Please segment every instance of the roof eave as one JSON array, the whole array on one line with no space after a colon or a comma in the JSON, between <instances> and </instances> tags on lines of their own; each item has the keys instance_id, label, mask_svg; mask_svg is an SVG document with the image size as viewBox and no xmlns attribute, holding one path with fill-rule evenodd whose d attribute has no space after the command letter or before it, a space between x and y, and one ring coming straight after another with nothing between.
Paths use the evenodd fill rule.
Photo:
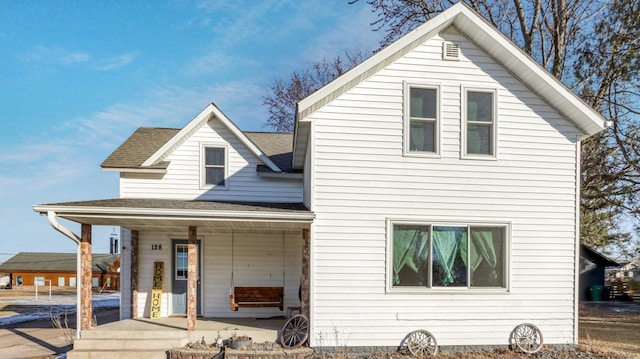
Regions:
<instances>
[{"instance_id":1,"label":"roof eave","mask_svg":"<svg viewBox=\"0 0 640 359\"><path fill-rule=\"evenodd\" d=\"M136 173L159 174L167 174L167 168L153 168L137 167L133 168L121 167L102 167L103 172L117 172Z\"/></svg>"},{"instance_id":2,"label":"roof eave","mask_svg":"<svg viewBox=\"0 0 640 359\"><path fill-rule=\"evenodd\" d=\"M111 207L95 207L75 206L53 205L34 205L33 210L41 215L45 215L50 211L55 212L57 216L64 218L67 217L99 218L124 219L156 219L161 220L165 219L184 220L223 220L227 221L231 220L246 221L277 221L311 223L316 216L311 212L300 211L296 212L264 211L259 212L255 211L204 210L185 209L151 208Z\"/></svg>"},{"instance_id":3,"label":"roof eave","mask_svg":"<svg viewBox=\"0 0 640 359\"><path fill-rule=\"evenodd\" d=\"M453 25L478 46L486 52L509 71L577 127L586 136L594 135L608 127L607 121L597 112L576 95L555 77L523 51L512 43L512 41L481 17L476 15L470 8L464 6L453 19Z\"/></svg>"}]
</instances>

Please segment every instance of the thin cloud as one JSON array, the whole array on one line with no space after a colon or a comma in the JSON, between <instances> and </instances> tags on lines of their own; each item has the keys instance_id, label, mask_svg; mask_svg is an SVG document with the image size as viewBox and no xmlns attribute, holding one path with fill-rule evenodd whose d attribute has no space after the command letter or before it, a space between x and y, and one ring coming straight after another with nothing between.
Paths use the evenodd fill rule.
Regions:
<instances>
[{"instance_id":1,"label":"thin cloud","mask_svg":"<svg viewBox=\"0 0 640 359\"><path fill-rule=\"evenodd\" d=\"M80 63L85 63L90 61L92 57L91 55L85 52L75 51L69 51L57 46L48 47L44 46L37 46L24 56L28 61L67 66Z\"/></svg>"},{"instance_id":2,"label":"thin cloud","mask_svg":"<svg viewBox=\"0 0 640 359\"><path fill-rule=\"evenodd\" d=\"M69 120L62 126L54 129L49 137L37 136L22 145L8 149L0 149L0 167L10 170L0 174L0 185L7 196L12 193L19 193L25 188L29 188L33 191L42 190L64 183L71 183L80 181L90 173L138 127L142 126L182 128L210 103L214 102L241 128L256 124L262 117L260 104L262 88L251 82L233 81L218 85L195 89L187 89L175 86L156 87L149 90L144 97L135 101L114 104L90 115Z\"/></svg>"},{"instance_id":3,"label":"thin cloud","mask_svg":"<svg viewBox=\"0 0 640 359\"><path fill-rule=\"evenodd\" d=\"M336 19L336 25L329 31L320 34L309 41L308 51L305 51L306 61L311 62L324 58L331 59L339 55L343 55L345 51L361 50L366 52L374 50L379 46L379 42L383 34L371 30L370 23L375 20L375 15L373 15L369 9L363 6L354 14L349 12L349 16L341 16Z\"/></svg>"},{"instance_id":4,"label":"thin cloud","mask_svg":"<svg viewBox=\"0 0 640 359\"><path fill-rule=\"evenodd\" d=\"M129 52L104 58L98 58L86 52L80 51L70 51L58 46L37 46L25 55L25 59L30 62L35 62L50 65L68 66L79 65L87 65L89 69L99 71L111 71L125 66L133 62L138 55L136 52Z\"/></svg>"},{"instance_id":5,"label":"thin cloud","mask_svg":"<svg viewBox=\"0 0 640 359\"><path fill-rule=\"evenodd\" d=\"M7 196L19 194L26 188L35 191L52 187L58 184L69 182L84 174L87 167L87 157L84 150L62 140L56 139L47 142L42 142L33 144L27 143L20 146L14 146L11 152L0 156L0 167L11 169L0 175L0 184Z\"/></svg>"},{"instance_id":6,"label":"thin cloud","mask_svg":"<svg viewBox=\"0 0 640 359\"><path fill-rule=\"evenodd\" d=\"M233 81L211 86L204 86L196 88L184 88L177 86L160 86L149 89L144 96L134 101L123 102L114 104L92 114L67 121L62 127L58 128L58 132L68 134L60 137L60 142L73 144L80 147L86 146L108 152L113 150L118 146L137 128L143 126L181 128L185 125L210 103L214 102L228 115L237 114L243 118L230 118L239 125L243 124L247 125L256 123L256 107L262 110L261 103L263 88L254 83L254 78L246 81ZM100 163L103 159L96 159L96 163Z\"/></svg>"},{"instance_id":7,"label":"thin cloud","mask_svg":"<svg viewBox=\"0 0 640 359\"><path fill-rule=\"evenodd\" d=\"M218 38L224 43L231 43L236 44L254 36L261 36L272 29L280 29L283 25L281 21L264 21L264 17L269 17L268 13L277 13L284 7L292 7L296 4L295 2L280 0L268 0L247 4L216 0L201 0L196 5L196 9L200 12L197 16L189 21L190 24L195 24L212 28L214 32L219 34ZM220 17L220 14L226 14L226 17ZM291 17L297 17L293 13Z\"/></svg>"},{"instance_id":8,"label":"thin cloud","mask_svg":"<svg viewBox=\"0 0 640 359\"><path fill-rule=\"evenodd\" d=\"M138 54L134 52L130 52L110 57L105 59L97 60L95 64L91 67L94 69L100 71L109 71L121 68L133 62L137 58Z\"/></svg>"}]
</instances>

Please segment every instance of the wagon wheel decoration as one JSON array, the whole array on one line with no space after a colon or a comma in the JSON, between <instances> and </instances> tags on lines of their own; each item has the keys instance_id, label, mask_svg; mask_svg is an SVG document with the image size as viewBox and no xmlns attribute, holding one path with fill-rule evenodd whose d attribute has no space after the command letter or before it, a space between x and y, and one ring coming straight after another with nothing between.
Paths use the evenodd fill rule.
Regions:
<instances>
[{"instance_id":1,"label":"wagon wheel decoration","mask_svg":"<svg viewBox=\"0 0 640 359\"><path fill-rule=\"evenodd\" d=\"M411 354L417 357L430 356L436 356L438 349L437 342L434 336L429 332L425 330L415 330L408 335L406 340L407 346Z\"/></svg>"},{"instance_id":2,"label":"wagon wheel decoration","mask_svg":"<svg viewBox=\"0 0 640 359\"><path fill-rule=\"evenodd\" d=\"M302 314L299 314L294 316L287 321L283 327L280 342L283 347L291 349L296 348L304 344L308 338L309 332L309 323L307 317Z\"/></svg>"},{"instance_id":3,"label":"wagon wheel decoration","mask_svg":"<svg viewBox=\"0 0 640 359\"><path fill-rule=\"evenodd\" d=\"M543 338L541 332L537 326L528 323L524 323L517 326L514 330L512 335L513 339L513 343L517 349L529 354L538 352L542 348L543 342Z\"/></svg>"}]
</instances>

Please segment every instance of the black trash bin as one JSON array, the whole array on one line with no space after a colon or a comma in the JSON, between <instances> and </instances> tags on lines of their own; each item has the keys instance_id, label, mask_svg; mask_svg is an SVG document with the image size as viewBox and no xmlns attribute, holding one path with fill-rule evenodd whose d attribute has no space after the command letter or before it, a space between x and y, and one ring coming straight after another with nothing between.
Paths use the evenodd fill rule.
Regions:
<instances>
[{"instance_id":1,"label":"black trash bin","mask_svg":"<svg viewBox=\"0 0 640 359\"><path fill-rule=\"evenodd\" d=\"M602 300L605 301L610 301L611 297L612 287L610 286L605 286L603 287L602 296Z\"/></svg>"}]
</instances>

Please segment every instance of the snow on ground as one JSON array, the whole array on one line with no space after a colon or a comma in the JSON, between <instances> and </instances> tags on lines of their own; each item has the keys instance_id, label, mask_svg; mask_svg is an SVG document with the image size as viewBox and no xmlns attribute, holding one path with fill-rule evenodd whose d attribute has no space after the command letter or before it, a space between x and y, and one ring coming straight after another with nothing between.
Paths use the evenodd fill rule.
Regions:
<instances>
[{"instance_id":1,"label":"snow on ground","mask_svg":"<svg viewBox=\"0 0 640 359\"><path fill-rule=\"evenodd\" d=\"M7 305L6 309L10 308L15 314L4 316L0 316L0 326L10 324L30 321L40 319L48 319L53 314L63 313L66 314L72 314L76 312L76 295L53 295L49 297L48 293L39 293L37 301L35 295L29 296L6 298L0 298L0 306ZM110 293L94 294L92 300L92 305L94 310L100 308L111 308L119 306L120 296L119 291Z\"/></svg>"}]
</instances>

